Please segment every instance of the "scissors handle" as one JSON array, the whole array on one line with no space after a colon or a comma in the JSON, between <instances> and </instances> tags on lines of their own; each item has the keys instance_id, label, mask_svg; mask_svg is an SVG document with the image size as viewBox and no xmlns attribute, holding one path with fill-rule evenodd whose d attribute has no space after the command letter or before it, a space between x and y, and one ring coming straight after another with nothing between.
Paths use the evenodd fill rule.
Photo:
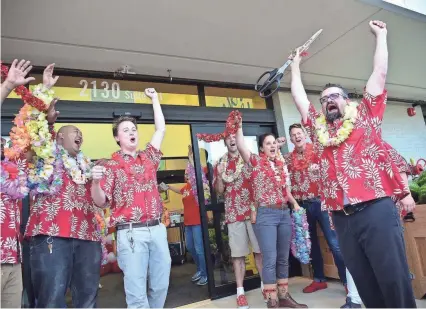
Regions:
<instances>
[{"instance_id":1,"label":"scissors handle","mask_svg":"<svg viewBox=\"0 0 426 309\"><path fill-rule=\"evenodd\" d=\"M278 73L277 75L278 69L275 69L271 71L267 71L262 74L257 81L255 86L255 90L259 92L259 93L262 98L266 98L271 96L279 89L280 81L283 76L283 73ZM268 77L263 84L260 84L260 82L266 74Z\"/></svg>"}]
</instances>

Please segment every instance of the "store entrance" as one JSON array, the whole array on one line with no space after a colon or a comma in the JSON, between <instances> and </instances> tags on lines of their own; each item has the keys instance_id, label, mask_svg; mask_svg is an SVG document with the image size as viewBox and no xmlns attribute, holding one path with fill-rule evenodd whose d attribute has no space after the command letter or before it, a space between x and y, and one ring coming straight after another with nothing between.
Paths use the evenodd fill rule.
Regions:
<instances>
[{"instance_id":1,"label":"store entrance","mask_svg":"<svg viewBox=\"0 0 426 309\"><path fill-rule=\"evenodd\" d=\"M205 125L192 125L192 140L194 148L194 154L197 179L200 180L202 172L206 171L210 193L210 198L206 199L203 193L202 183L199 180L197 186L200 203L204 240L204 245L208 270L209 287L211 298L215 299L234 294L236 290L236 285L231 254L229 244L228 230L225 221L224 198L216 194L213 184L213 179L214 167L221 157L228 152L223 140L209 143L197 140L197 134L204 133L212 134L217 133L221 133L224 129L224 125L203 124ZM249 125L245 124L244 127L245 140L247 145L253 153L258 153L257 138L261 134L273 132L273 127L266 127L258 125ZM260 286L260 278L255 265L254 256L251 252L246 258L246 271L244 285L246 290L257 288Z\"/></svg>"}]
</instances>

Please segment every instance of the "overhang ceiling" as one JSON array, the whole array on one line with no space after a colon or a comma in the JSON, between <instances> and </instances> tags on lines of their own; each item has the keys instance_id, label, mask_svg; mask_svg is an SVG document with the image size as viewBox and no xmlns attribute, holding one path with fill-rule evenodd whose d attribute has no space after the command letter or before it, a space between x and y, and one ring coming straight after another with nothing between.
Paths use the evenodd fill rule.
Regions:
<instances>
[{"instance_id":1,"label":"overhang ceiling","mask_svg":"<svg viewBox=\"0 0 426 309\"><path fill-rule=\"evenodd\" d=\"M153 1L129 0L125 1L99 0L40 0L36 1L18 0L3 0L1 17L2 60L8 62L16 58L30 59L36 65L46 65L54 61L58 67L102 71L114 71L126 63L138 74L168 76L167 70L171 68L173 77L253 84L264 71L281 65L292 49L302 44L321 27L324 31L309 49L309 56L302 65L303 76L306 87L313 90L320 89L326 82L337 82L350 89L361 91L371 73L374 48L374 36L369 30L368 21L374 19L384 20L388 24L389 68L387 83L390 96L408 99L426 100L426 23L416 20L355 0L301 0L293 1L275 0L263 1L241 0L205 0ZM289 75L282 82L283 86L289 86Z\"/></svg>"}]
</instances>

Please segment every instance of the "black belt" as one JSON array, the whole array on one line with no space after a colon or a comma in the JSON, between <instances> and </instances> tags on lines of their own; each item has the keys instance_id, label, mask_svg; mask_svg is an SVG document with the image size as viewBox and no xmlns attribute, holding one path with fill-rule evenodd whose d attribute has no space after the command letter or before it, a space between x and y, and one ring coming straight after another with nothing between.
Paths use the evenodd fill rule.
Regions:
<instances>
[{"instance_id":1,"label":"black belt","mask_svg":"<svg viewBox=\"0 0 426 309\"><path fill-rule=\"evenodd\" d=\"M345 205L343 209L341 210L333 211L333 214L344 215L348 216L361 211L369 205L368 201L364 203L362 203L351 205Z\"/></svg>"},{"instance_id":2,"label":"black belt","mask_svg":"<svg viewBox=\"0 0 426 309\"><path fill-rule=\"evenodd\" d=\"M150 227L159 225L161 222L161 220L159 219L153 219L155 220L151 220L143 222L120 224L116 226L117 230L130 229L130 225L133 228L146 227Z\"/></svg>"}]
</instances>

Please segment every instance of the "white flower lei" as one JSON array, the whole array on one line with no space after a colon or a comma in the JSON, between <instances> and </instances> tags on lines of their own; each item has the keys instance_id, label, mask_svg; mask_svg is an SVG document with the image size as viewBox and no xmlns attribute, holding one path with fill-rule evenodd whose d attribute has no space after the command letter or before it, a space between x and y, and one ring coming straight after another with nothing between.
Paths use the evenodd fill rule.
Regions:
<instances>
[{"instance_id":1,"label":"white flower lei","mask_svg":"<svg viewBox=\"0 0 426 309\"><path fill-rule=\"evenodd\" d=\"M91 163L90 159L81 152L78 153L76 158L70 156L68 152L62 146L58 146L61 152L61 156L63 163L65 169L72 178L73 181L77 184L84 184L88 182L91 177Z\"/></svg>"},{"instance_id":2,"label":"white flower lei","mask_svg":"<svg viewBox=\"0 0 426 309\"><path fill-rule=\"evenodd\" d=\"M228 160L229 156L227 152L220 160L220 162L224 164L225 167L223 172L222 173L222 178L224 182L229 183L234 182L240 175L244 166L244 162L241 156L242 155L238 155L238 160L236 163L236 168L235 172L229 172L227 171L228 165Z\"/></svg>"},{"instance_id":3,"label":"white flower lei","mask_svg":"<svg viewBox=\"0 0 426 309\"><path fill-rule=\"evenodd\" d=\"M318 137L318 141L325 147L333 146L337 146L343 142L348 138L352 131L357 118L357 110L358 102L351 102L346 105L343 118L344 120L342 125L337 131L336 137L330 138L330 136L327 127L327 123L324 115L322 113L315 121L315 130Z\"/></svg>"}]
</instances>

